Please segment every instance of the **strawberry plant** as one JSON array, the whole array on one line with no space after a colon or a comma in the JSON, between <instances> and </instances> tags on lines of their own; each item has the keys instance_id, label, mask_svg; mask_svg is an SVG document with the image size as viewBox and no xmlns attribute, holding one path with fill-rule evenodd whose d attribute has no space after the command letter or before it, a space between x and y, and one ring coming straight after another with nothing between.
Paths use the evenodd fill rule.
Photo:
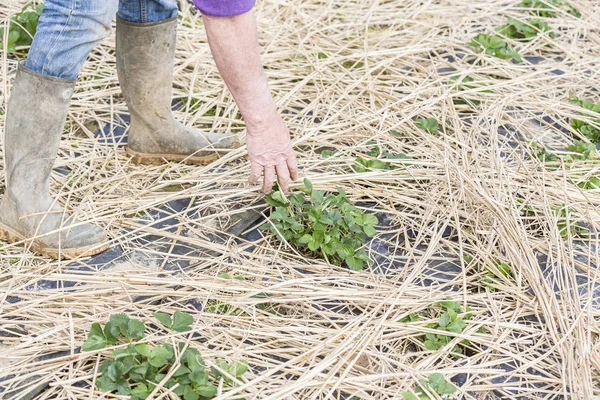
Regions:
<instances>
[{"instance_id":1,"label":"strawberry plant","mask_svg":"<svg viewBox=\"0 0 600 400\"><path fill-rule=\"evenodd\" d=\"M442 399L448 399L450 395L454 393L457 389L454 385L447 381L441 373L435 373L430 376L428 380L422 379L419 380L419 384L415 392L416 394L409 392L402 393L403 398L406 400L431 400L432 398L430 394L434 393L439 395Z\"/></svg>"},{"instance_id":2,"label":"strawberry plant","mask_svg":"<svg viewBox=\"0 0 600 400\"><path fill-rule=\"evenodd\" d=\"M510 39L524 41L532 41L539 33L544 32L553 39L555 35L552 31L547 22L537 19L528 19L523 21L509 17L507 24L500 26L495 30L501 35Z\"/></svg>"},{"instance_id":3,"label":"strawberry plant","mask_svg":"<svg viewBox=\"0 0 600 400\"><path fill-rule=\"evenodd\" d=\"M493 291L496 290L495 284L500 280L513 277L511 264L503 263L499 263L494 266L494 268L490 267L485 267L485 274L481 282L489 289Z\"/></svg>"},{"instance_id":4,"label":"strawberry plant","mask_svg":"<svg viewBox=\"0 0 600 400\"><path fill-rule=\"evenodd\" d=\"M434 118L428 117L430 118L421 118L416 121L416 126L419 128L432 134L437 134L439 130L439 125L438 121Z\"/></svg>"},{"instance_id":5,"label":"strawberry plant","mask_svg":"<svg viewBox=\"0 0 600 400\"><path fill-rule=\"evenodd\" d=\"M541 17L552 18L557 17L559 13L567 13L579 18L581 17L581 13L568 2L561 0L523 0L521 3L521 7L526 8L533 14Z\"/></svg>"},{"instance_id":6,"label":"strawberry plant","mask_svg":"<svg viewBox=\"0 0 600 400\"><path fill-rule=\"evenodd\" d=\"M30 46L37 29L38 21L41 15L43 7L43 3L36 6L32 3L29 3L22 8L20 12L16 13L10 20L8 24L8 30L5 26L0 28L0 42L3 46L6 45L6 52L16 52L18 47ZM5 35L7 35L6 44L4 43Z\"/></svg>"},{"instance_id":7,"label":"strawberry plant","mask_svg":"<svg viewBox=\"0 0 600 400\"><path fill-rule=\"evenodd\" d=\"M565 161L569 162L575 160L591 160L596 159L596 145L593 143L588 143L581 141L575 141L574 143L568 146L566 150L572 153L565 156Z\"/></svg>"},{"instance_id":8,"label":"strawberry plant","mask_svg":"<svg viewBox=\"0 0 600 400\"><path fill-rule=\"evenodd\" d=\"M361 270L370 260L363 248L366 237L373 237L376 233L375 226L378 222L377 217L363 212L350 202L341 188L337 188L337 194L326 195L325 191L313 189L312 183L306 178L304 182L305 187L300 189L301 193L296 193L286 197L279 189L266 196L266 201L275 208L271 213L269 221L260 228L273 232L279 240L287 241L300 250L309 255L322 257L330 262L340 265L344 264L349 268L356 271Z\"/></svg>"},{"instance_id":9,"label":"strawberry plant","mask_svg":"<svg viewBox=\"0 0 600 400\"><path fill-rule=\"evenodd\" d=\"M566 206L556 207L551 210L552 215L556 218L556 226L558 229L559 233L564 239L568 239L570 235L581 235L587 233L588 229L580 224L578 222L573 214L573 210ZM539 217L543 212L536 206L526 204L523 199L517 199L522 215L529 217Z\"/></svg>"},{"instance_id":10,"label":"strawberry plant","mask_svg":"<svg viewBox=\"0 0 600 400\"><path fill-rule=\"evenodd\" d=\"M432 309L434 313L436 321L425 326L428 328L440 331L440 333L427 333L419 337L426 349L432 351L438 350L444 347L454 339L455 337L443 334L443 332L449 332L459 334L463 332L467 325L465 321L471 319L472 315L468 306L465 314L458 302L447 300L439 303L436 308ZM451 352L455 356L463 353L463 347L470 344L469 340L464 339L454 346ZM401 322L414 322L420 319L419 315L411 314L399 321Z\"/></svg>"},{"instance_id":11,"label":"strawberry plant","mask_svg":"<svg viewBox=\"0 0 600 400\"><path fill-rule=\"evenodd\" d=\"M365 172L375 170L393 170L399 168L395 164L386 160L412 160L411 157L404 154L394 154L377 146L373 146L367 153L370 157L377 157L372 159L357 157L355 160L354 170L357 172Z\"/></svg>"},{"instance_id":12,"label":"strawberry plant","mask_svg":"<svg viewBox=\"0 0 600 400\"><path fill-rule=\"evenodd\" d=\"M498 36L480 33L467 44L473 47L476 52L483 53L503 59L513 59L517 62L522 62L522 58L518 51L509 46L507 42Z\"/></svg>"},{"instance_id":13,"label":"strawberry plant","mask_svg":"<svg viewBox=\"0 0 600 400\"><path fill-rule=\"evenodd\" d=\"M107 392L130 396L131 400L146 399L169 373L173 372L164 384L165 388L172 389L175 394L186 400L213 398L218 393L214 383L222 378L226 383L231 384L248 370L248 364L245 360L229 363L223 360L217 360L214 367L208 370L203 359L197 350L180 342L175 346L166 342L160 345L138 342L145 337L145 325L142 321L130 318L124 314L113 314L103 328L99 323L94 323L82 348L85 351L99 350L107 346L114 346L120 344L128 344L125 348L114 349L111 353L111 357L104 360L98 370L100 375L95 382L98 389ZM153 315L165 328L177 332L186 332L190 330L193 319L189 313L176 312L172 315L157 312Z\"/></svg>"},{"instance_id":14,"label":"strawberry plant","mask_svg":"<svg viewBox=\"0 0 600 400\"><path fill-rule=\"evenodd\" d=\"M592 176L592 177L577 184L580 188L588 190L595 189L600 189L600 178Z\"/></svg>"},{"instance_id":15,"label":"strawberry plant","mask_svg":"<svg viewBox=\"0 0 600 400\"><path fill-rule=\"evenodd\" d=\"M570 122L571 126L582 135L587 138L591 141L595 143L600 142L600 130L596 126L600 126L600 118L596 118L594 121L595 126L583 121L575 119L572 119ZM593 103L586 100L582 100L575 96L574 96L569 99L571 104L577 105L593 113L600 114L600 103Z\"/></svg>"}]
</instances>

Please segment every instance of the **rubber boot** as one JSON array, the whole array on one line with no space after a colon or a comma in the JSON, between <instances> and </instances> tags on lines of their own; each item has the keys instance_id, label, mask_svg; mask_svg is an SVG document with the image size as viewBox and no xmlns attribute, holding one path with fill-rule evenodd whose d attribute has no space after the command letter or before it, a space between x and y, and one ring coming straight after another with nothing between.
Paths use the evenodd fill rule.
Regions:
<instances>
[{"instance_id":1,"label":"rubber boot","mask_svg":"<svg viewBox=\"0 0 600 400\"><path fill-rule=\"evenodd\" d=\"M239 143L233 135L205 133L185 126L174 119L171 108L174 61L177 19L174 18L154 23L133 23L117 18L116 39L117 69L122 92L128 107L131 119L129 133L127 151L133 158L134 162L144 164L158 164L167 161L180 161L190 164L201 165L211 162L231 149L239 147Z\"/></svg>"},{"instance_id":2,"label":"rubber boot","mask_svg":"<svg viewBox=\"0 0 600 400\"><path fill-rule=\"evenodd\" d=\"M72 258L99 253L109 247L107 236L102 229L92 224L80 222L65 212L49 194L51 172L58 151L71 97L75 83L71 80L60 79L39 74L29 70L21 63L18 69L8 107L5 126L5 159L6 189L0 205L0 237L10 243L21 241L31 245L32 249L46 256L54 258Z\"/></svg>"}]
</instances>

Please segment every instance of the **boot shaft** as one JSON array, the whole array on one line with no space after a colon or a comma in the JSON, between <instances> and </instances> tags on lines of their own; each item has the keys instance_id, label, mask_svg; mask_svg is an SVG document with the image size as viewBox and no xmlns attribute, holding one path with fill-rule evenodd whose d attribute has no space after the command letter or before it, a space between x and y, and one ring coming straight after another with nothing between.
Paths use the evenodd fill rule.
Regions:
<instances>
[{"instance_id":1,"label":"boot shaft","mask_svg":"<svg viewBox=\"0 0 600 400\"><path fill-rule=\"evenodd\" d=\"M49 178L56 158L74 87L75 81L42 75L25 68L24 63L20 63L16 75L8 105L5 125L4 152L7 193L17 194L27 191L34 196L38 192L47 193L49 186Z\"/></svg>"},{"instance_id":2,"label":"boot shaft","mask_svg":"<svg viewBox=\"0 0 600 400\"><path fill-rule=\"evenodd\" d=\"M156 126L162 126L166 123L171 123L172 118L171 111L172 87L176 37L177 18L173 18L161 22L141 24L128 22L117 17L116 42L117 68L120 85L131 116L131 129L151 130Z\"/></svg>"}]
</instances>

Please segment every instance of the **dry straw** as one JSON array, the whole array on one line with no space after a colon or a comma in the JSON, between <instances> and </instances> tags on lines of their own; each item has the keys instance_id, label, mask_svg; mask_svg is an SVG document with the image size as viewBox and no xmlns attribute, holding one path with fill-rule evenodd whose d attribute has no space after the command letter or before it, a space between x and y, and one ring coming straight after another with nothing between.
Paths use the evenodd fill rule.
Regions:
<instances>
[{"instance_id":1,"label":"dry straw","mask_svg":"<svg viewBox=\"0 0 600 400\"><path fill-rule=\"evenodd\" d=\"M466 44L478 31L490 32L509 17L523 16L518 1L369 1L262 1L256 7L265 67L280 110L294 134L303 174L320 188L344 187L351 199L379 213L388 222L382 246L367 249L373 257L377 251L387 272L368 270L356 273L306 257L268 237L252 242L229 237L217 244L212 234L222 231L235 215L257 207L258 188L245 185L250 166L243 148L203 168L175 164L153 167L133 166L121 147L94 138L97 128L127 126L121 116L126 110L116 78L113 33L93 51L80 76L56 166L70 168L70 175L54 172L52 190L81 217L106 227L125 252L116 265L92 266L95 272L71 270L72 262L43 259L17 245L0 245L0 375L4 388L25 392L41 385L46 387L37 399L118 398L98 392L91 385L103 352L80 353L79 348L93 322L105 322L111 313L121 312L149 321L154 311L189 310L197 320L192 346L200 350L207 360L247 358L251 367L238 388L219 387L219 398L296 399L395 399L435 371L464 381L455 398L600 399L599 312L593 295L597 280L598 246L596 235L561 237L556 208L570 207L569 218L595 230L599 224L600 190L582 190L576 184L600 172L597 161L559 162L551 169L538 160L530 141L562 149L570 142L568 121L580 111L567 100L572 94L598 102L599 12L592 1L573 1L584 14L580 20L564 14L548 21L558 37L541 37L523 47L523 53L544 60L519 64L473 53ZM177 111L177 117L187 124L244 136L242 120L211 59L201 18L184 6L179 29L174 95L194 112ZM452 344L466 338L471 341L469 356L451 357L451 347L426 352L420 339L431 321L431 305L449 296L472 309L473 318ZM415 159L410 166L389 171L354 173L349 167L369 150L370 142ZM178 227L169 231L148 223L153 211L174 200L191 198L189 209L174 212ZM0 126L4 126L4 113L17 62L3 52L0 61ZM457 91L448 82L449 67L458 75L475 77L486 88ZM222 300L244 311L225 315L195 310L190 304L206 305L210 300ZM512 265L513 277L497 278L496 289L487 288L485 279L499 262ZM439 134L430 134L415 126L416 118L435 117L442 127ZM1 0L0 16L4 22L24 4L21 0ZM258 292L269 294L275 313L256 308ZM42 280L76 282L77 286L43 290ZM216 277L222 272L242 273L246 280L233 282ZM153 328L148 339L158 342L175 338ZM399 320L414 312L430 316L408 324ZM454 104L461 96L480 101L476 106ZM171 251L178 245L189 246L189 252L180 256ZM323 148L338 150L332 158L321 158ZM454 262L453 273L431 275ZM523 203L538 210L534 216L523 213ZM177 397L161 389L161 399ZM190 266L174 268L183 260Z\"/></svg>"}]
</instances>

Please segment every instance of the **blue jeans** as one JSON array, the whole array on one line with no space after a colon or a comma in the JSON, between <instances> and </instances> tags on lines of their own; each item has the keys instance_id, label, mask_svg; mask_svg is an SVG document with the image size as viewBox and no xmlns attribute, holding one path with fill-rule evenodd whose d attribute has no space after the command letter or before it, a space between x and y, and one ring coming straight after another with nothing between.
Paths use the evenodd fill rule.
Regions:
<instances>
[{"instance_id":1,"label":"blue jeans","mask_svg":"<svg viewBox=\"0 0 600 400\"><path fill-rule=\"evenodd\" d=\"M118 16L125 21L137 23L150 23L165 20L176 16L178 11L177 0L45 0L42 14L39 20L38 27L31 46L25 66L29 69L42 74L65 79L76 79L80 70L93 47L109 34L111 27L111 22L118 8Z\"/></svg>"}]
</instances>

